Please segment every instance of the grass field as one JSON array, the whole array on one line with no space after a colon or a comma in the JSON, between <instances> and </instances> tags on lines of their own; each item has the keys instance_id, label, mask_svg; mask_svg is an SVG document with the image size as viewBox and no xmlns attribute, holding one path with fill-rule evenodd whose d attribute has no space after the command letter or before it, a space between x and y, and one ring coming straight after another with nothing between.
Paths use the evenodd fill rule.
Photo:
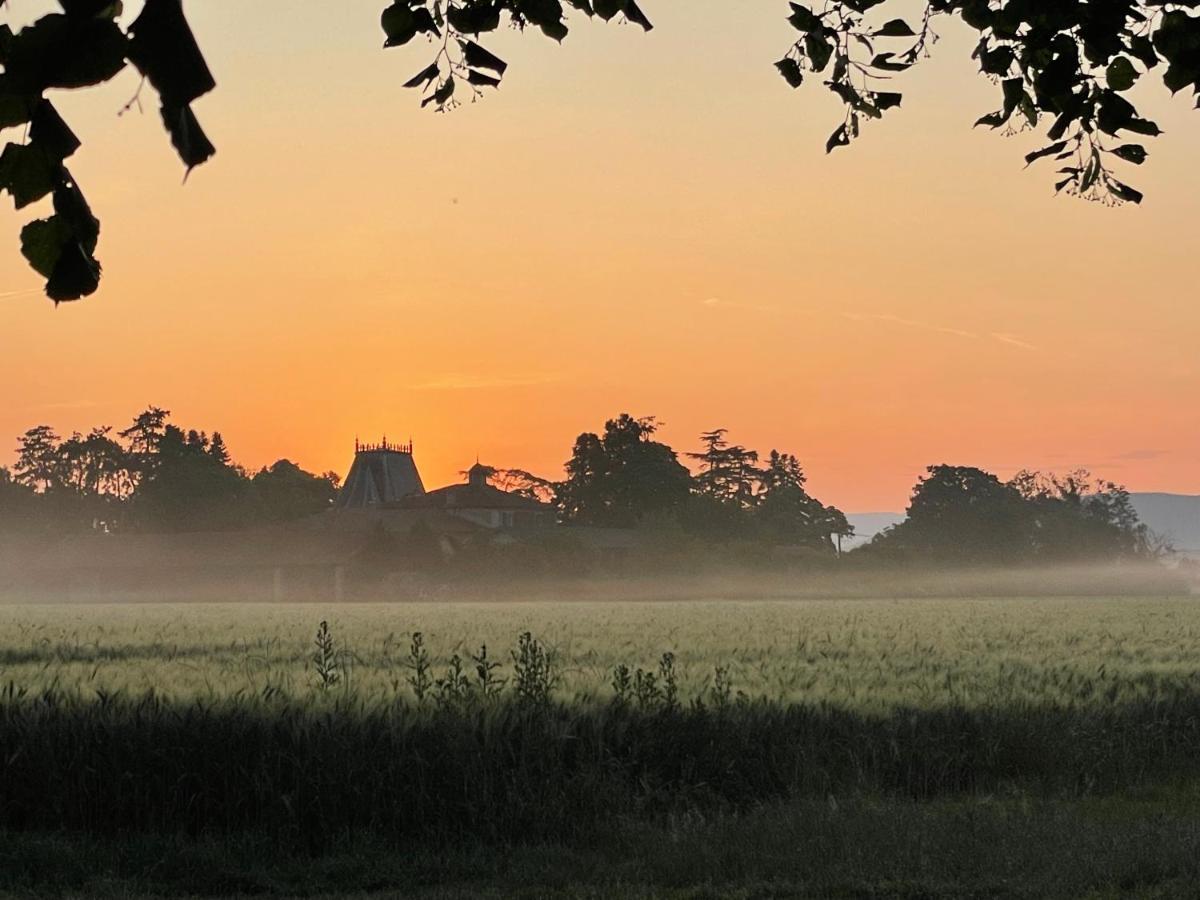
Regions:
<instances>
[{"instance_id":1,"label":"grass field","mask_svg":"<svg viewBox=\"0 0 1200 900\"><path fill-rule=\"evenodd\" d=\"M470 896L1192 897L1200 874L1200 598L1057 598L823 600L292 605L0 605L0 893L62 895L240 894ZM322 618L329 622L337 681L322 689L313 640ZM487 644L499 695L485 698L469 657ZM418 630L429 660L423 688L410 641ZM548 653L513 660L523 631ZM627 666L630 684L618 697L613 672ZM465 663L461 680L446 677L454 654ZM52 856L74 860L46 874Z\"/></svg>"},{"instance_id":2,"label":"grass field","mask_svg":"<svg viewBox=\"0 0 1200 900\"><path fill-rule=\"evenodd\" d=\"M998 708L1062 704L1111 705L1181 689L1200 691L1200 598L1085 598L622 602L287 605L0 605L0 680L33 690L156 692L178 699L254 694L269 688L300 696L313 690L313 639L319 621L327 619L348 673L342 688L365 700L410 694L405 678L411 633L422 631L436 675L455 652L464 658L485 643L504 664L520 633L529 631L555 653L561 699L605 697L616 665L655 667L664 651L673 653L684 697L710 688L715 668L725 668L735 690L777 701L827 702L849 710L872 711L900 706Z\"/></svg>"}]
</instances>

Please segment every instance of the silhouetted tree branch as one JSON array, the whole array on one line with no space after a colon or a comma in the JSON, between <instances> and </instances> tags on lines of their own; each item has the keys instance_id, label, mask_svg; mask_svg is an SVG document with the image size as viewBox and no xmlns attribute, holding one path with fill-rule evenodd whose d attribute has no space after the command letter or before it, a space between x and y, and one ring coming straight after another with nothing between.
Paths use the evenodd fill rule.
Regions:
<instances>
[{"instance_id":1,"label":"silhouetted tree branch","mask_svg":"<svg viewBox=\"0 0 1200 900\"><path fill-rule=\"evenodd\" d=\"M1045 129L1048 145L1026 156L1027 163L1050 157L1059 163L1057 190L1111 203L1140 202L1143 194L1113 176L1113 162L1141 165L1148 155L1142 139L1159 135L1159 126L1140 115L1126 95L1149 71L1161 67L1163 84L1172 94L1189 87L1200 96L1200 18L1196 0L1071 0L928 0L917 18L895 18L901 0L822 0L812 6L789 2L788 21L799 36L775 67L793 88L816 76L845 103L845 117L826 142L829 151L856 140L864 123L900 106L903 94L889 89L891 80L929 55L942 19L959 18L980 35L973 55L983 75L1000 87L1000 106L976 123L998 129ZM0 24L0 129L20 128L25 137L0 152L0 186L20 209L50 196L53 214L27 223L21 231L21 250L33 268L46 278L46 294L55 302L78 299L96 291L102 270L95 254L101 227L66 165L81 143L45 95L50 90L81 88L107 82L131 63L158 93L163 124L188 172L216 153L190 106L216 85L184 15L182 0L146 0L127 27L119 23L125 11L121 0L57 0L61 10L16 31ZM563 41L568 32L568 9L606 20L620 19L650 30L652 24L636 0L394 0L381 15L386 48L405 45L421 34L437 47L433 61L404 83L424 94L420 104L443 111L453 107L465 89L477 93L500 84L508 65L479 42L505 24Z\"/></svg>"}]
</instances>

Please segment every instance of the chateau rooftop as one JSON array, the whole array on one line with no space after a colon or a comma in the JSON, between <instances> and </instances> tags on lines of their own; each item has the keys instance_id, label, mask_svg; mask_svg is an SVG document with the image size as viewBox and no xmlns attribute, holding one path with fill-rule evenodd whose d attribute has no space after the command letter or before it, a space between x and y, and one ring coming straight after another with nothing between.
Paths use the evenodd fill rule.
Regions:
<instances>
[{"instance_id":1,"label":"chateau rooftop","mask_svg":"<svg viewBox=\"0 0 1200 900\"><path fill-rule=\"evenodd\" d=\"M423 495L426 491L413 457L413 445L411 441L397 444L388 442L386 436L377 444L355 442L355 459L338 496L335 507L340 510L351 509L368 509L397 503L406 498Z\"/></svg>"}]
</instances>

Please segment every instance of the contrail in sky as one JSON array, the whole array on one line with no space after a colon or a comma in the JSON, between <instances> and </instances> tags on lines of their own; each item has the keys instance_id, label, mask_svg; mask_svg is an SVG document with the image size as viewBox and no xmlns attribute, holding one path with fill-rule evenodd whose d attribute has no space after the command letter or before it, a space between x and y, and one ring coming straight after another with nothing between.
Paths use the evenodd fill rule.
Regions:
<instances>
[{"instance_id":1,"label":"contrail in sky","mask_svg":"<svg viewBox=\"0 0 1200 900\"><path fill-rule=\"evenodd\" d=\"M29 288L20 290L0 292L0 299L7 299L39 293L41 289L35 288Z\"/></svg>"}]
</instances>

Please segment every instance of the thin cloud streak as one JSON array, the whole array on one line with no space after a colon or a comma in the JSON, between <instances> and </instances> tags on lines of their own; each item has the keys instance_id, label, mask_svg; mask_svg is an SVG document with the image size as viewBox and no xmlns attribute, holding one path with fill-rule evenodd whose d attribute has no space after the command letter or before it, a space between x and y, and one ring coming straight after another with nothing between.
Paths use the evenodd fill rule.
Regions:
<instances>
[{"instance_id":1,"label":"thin cloud streak","mask_svg":"<svg viewBox=\"0 0 1200 900\"><path fill-rule=\"evenodd\" d=\"M455 373L440 376L428 381L408 386L410 390L427 391L460 390L480 390L528 387L551 384L561 381L561 376L546 374L536 374L501 377Z\"/></svg>"},{"instance_id":2,"label":"thin cloud streak","mask_svg":"<svg viewBox=\"0 0 1200 900\"><path fill-rule=\"evenodd\" d=\"M782 313L788 311L775 306L726 301L720 298L714 297L710 297L700 302L702 306L712 309L737 309L761 312Z\"/></svg>"},{"instance_id":3,"label":"thin cloud streak","mask_svg":"<svg viewBox=\"0 0 1200 900\"><path fill-rule=\"evenodd\" d=\"M1007 332L990 332L982 334L955 327L921 321L884 313L870 313L850 312L841 314L842 318L859 323L878 322L970 340L990 339L1003 344L1032 352L1038 352L1041 348L1022 339L1018 336ZM707 309L733 309L784 314L793 311L774 306L727 301L717 297L709 297L699 303Z\"/></svg>"},{"instance_id":4,"label":"thin cloud streak","mask_svg":"<svg viewBox=\"0 0 1200 900\"><path fill-rule=\"evenodd\" d=\"M1144 461L1158 459L1166 455L1166 451L1157 449L1137 449L1116 455L1111 459L1119 461Z\"/></svg>"},{"instance_id":5,"label":"thin cloud streak","mask_svg":"<svg viewBox=\"0 0 1200 900\"><path fill-rule=\"evenodd\" d=\"M897 325L969 339L978 339L979 335L975 333L952 327L938 325L905 318L891 314L857 313L842 313L842 317L851 321L860 322L880 322Z\"/></svg>"},{"instance_id":6,"label":"thin cloud streak","mask_svg":"<svg viewBox=\"0 0 1200 900\"><path fill-rule=\"evenodd\" d=\"M1007 345L1030 351L1040 351L1039 347L1023 340L1017 336L1006 332L990 332L985 335L963 329L910 319L890 314L862 313L842 313L843 318L857 322L879 322L898 325L914 329L943 334L970 340L978 340L982 338L988 338Z\"/></svg>"},{"instance_id":7,"label":"thin cloud streak","mask_svg":"<svg viewBox=\"0 0 1200 900\"><path fill-rule=\"evenodd\" d=\"M42 289L36 288L29 288L27 289L15 290L0 292L0 300L13 299L20 297L31 296L40 293Z\"/></svg>"},{"instance_id":8,"label":"thin cloud streak","mask_svg":"<svg viewBox=\"0 0 1200 900\"><path fill-rule=\"evenodd\" d=\"M1039 347L1020 339L1016 336L1007 333L997 332L993 332L989 336L1000 342L1026 350L1035 352L1040 351Z\"/></svg>"},{"instance_id":9,"label":"thin cloud streak","mask_svg":"<svg viewBox=\"0 0 1200 900\"><path fill-rule=\"evenodd\" d=\"M69 400L67 401L60 401L26 404L17 408L37 414L79 411L103 408L110 404L89 400Z\"/></svg>"}]
</instances>

